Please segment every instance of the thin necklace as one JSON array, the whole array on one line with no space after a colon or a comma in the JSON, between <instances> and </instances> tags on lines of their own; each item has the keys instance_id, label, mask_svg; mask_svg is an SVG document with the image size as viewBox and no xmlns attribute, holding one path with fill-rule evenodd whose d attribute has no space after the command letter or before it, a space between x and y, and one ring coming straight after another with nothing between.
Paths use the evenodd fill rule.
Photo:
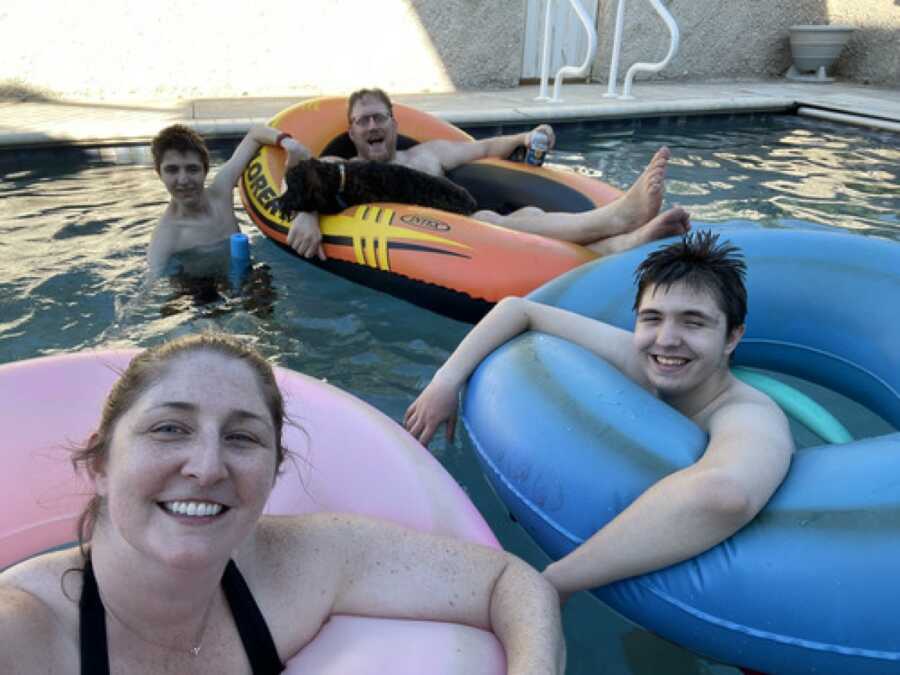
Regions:
<instances>
[{"instance_id":1,"label":"thin necklace","mask_svg":"<svg viewBox=\"0 0 900 675\"><path fill-rule=\"evenodd\" d=\"M188 653L193 657L197 657L201 650L203 640L214 603L216 595L214 594L207 606L204 614L203 619L194 644L186 650L157 642L147 638L120 617L112 608L109 604L103 601L102 595L100 596L101 602L114 618L131 633L144 642L167 650L182 653Z\"/></svg>"}]
</instances>

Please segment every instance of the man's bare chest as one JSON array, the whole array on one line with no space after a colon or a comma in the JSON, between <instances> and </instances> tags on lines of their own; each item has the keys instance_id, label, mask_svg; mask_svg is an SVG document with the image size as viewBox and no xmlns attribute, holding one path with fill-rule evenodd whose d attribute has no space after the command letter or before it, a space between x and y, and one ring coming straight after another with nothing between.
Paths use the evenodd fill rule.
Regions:
<instances>
[{"instance_id":1,"label":"man's bare chest","mask_svg":"<svg viewBox=\"0 0 900 675\"><path fill-rule=\"evenodd\" d=\"M408 153L398 154L395 163L435 176L444 176L443 168L439 160L433 155L426 153Z\"/></svg>"}]
</instances>

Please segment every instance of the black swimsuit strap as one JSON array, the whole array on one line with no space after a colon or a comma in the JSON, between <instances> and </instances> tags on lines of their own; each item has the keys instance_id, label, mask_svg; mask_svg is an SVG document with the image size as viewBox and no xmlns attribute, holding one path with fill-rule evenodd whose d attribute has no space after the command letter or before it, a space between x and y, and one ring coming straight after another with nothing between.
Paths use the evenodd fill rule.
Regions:
<instances>
[{"instance_id":1,"label":"black swimsuit strap","mask_svg":"<svg viewBox=\"0 0 900 675\"><path fill-rule=\"evenodd\" d=\"M229 560L223 576L221 585L229 605L238 631L253 671L254 675L272 675L281 673L284 669L267 624L244 579L233 560Z\"/></svg>"},{"instance_id":2,"label":"black swimsuit strap","mask_svg":"<svg viewBox=\"0 0 900 675\"><path fill-rule=\"evenodd\" d=\"M229 559L221 584L254 675L275 675L285 670L266 622L243 577L233 561ZM85 562L82 593L79 604L80 620L81 675L110 675L109 667L105 611L98 589L89 557Z\"/></svg>"},{"instance_id":3,"label":"black swimsuit strap","mask_svg":"<svg viewBox=\"0 0 900 675\"><path fill-rule=\"evenodd\" d=\"M80 622L80 649L81 671L82 675L109 675L109 669L105 615L105 610L101 600L89 557L85 562L83 573L83 586L79 604Z\"/></svg>"}]
</instances>

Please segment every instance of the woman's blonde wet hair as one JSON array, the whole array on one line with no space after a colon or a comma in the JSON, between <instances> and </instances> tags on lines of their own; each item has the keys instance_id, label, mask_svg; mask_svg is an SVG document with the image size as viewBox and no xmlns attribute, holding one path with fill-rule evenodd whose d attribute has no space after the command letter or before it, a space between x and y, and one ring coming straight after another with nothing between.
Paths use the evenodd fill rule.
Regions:
<instances>
[{"instance_id":1,"label":"woman's blonde wet hair","mask_svg":"<svg viewBox=\"0 0 900 675\"><path fill-rule=\"evenodd\" d=\"M113 386L104 403L99 426L85 446L74 451L72 460L76 469L83 468L90 474L97 474L106 463L111 439L117 422L134 404L145 391L163 376L171 362L193 352L211 352L243 361L256 373L264 401L272 417L276 442L276 467L280 468L286 454L282 439L282 432L285 421L284 401L271 366L257 351L238 339L221 333L204 333L181 337L143 351L132 360ZM78 520L78 537L81 550L85 552L103 503L102 498L94 493Z\"/></svg>"}]
</instances>

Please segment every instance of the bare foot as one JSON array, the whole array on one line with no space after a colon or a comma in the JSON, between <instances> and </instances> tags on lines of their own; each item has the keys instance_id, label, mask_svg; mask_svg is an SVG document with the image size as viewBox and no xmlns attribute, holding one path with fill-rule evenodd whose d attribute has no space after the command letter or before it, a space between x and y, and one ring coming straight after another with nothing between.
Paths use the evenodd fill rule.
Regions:
<instances>
[{"instance_id":1,"label":"bare foot","mask_svg":"<svg viewBox=\"0 0 900 675\"><path fill-rule=\"evenodd\" d=\"M690 228L689 213L680 207L675 207L658 215L645 224L628 233L608 238L597 242L588 247L602 255L608 255L630 249L648 242L671 236L679 236L687 232Z\"/></svg>"},{"instance_id":2,"label":"bare foot","mask_svg":"<svg viewBox=\"0 0 900 675\"><path fill-rule=\"evenodd\" d=\"M622 198L613 203L615 210L611 215L612 222L617 230L616 234L623 234L634 230L647 223L658 214L662 204L665 174L671 153L667 147L663 146L654 155L642 174L631 186Z\"/></svg>"}]
</instances>

